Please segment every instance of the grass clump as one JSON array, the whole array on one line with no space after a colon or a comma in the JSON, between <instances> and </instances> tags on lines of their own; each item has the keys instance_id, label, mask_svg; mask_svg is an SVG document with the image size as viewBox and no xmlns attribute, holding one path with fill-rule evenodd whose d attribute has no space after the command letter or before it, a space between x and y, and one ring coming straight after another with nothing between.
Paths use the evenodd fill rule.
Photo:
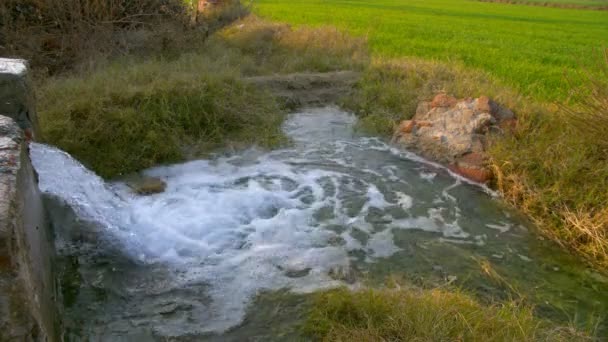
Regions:
<instances>
[{"instance_id":1,"label":"grass clump","mask_svg":"<svg viewBox=\"0 0 608 342\"><path fill-rule=\"evenodd\" d=\"M263 146L274 146L284 140L280 127L284 116L272 96L262 91L243 84L228 70L215 70L213 61L197 55L185 55L174 61L156 60L144 62L122 61L83 77L71 77L54 79L44 86L40 98L40 121L44 140L61 148L76 157L103 177L112 177L160 164L179 161L188 155L197 155L214 147L244 144L259 144Z\"/></svg>"},{"instance_id":2,"label":"grass clump","mask_svg":"<svg viewBox=\"0 0 608 342\"><path fill-rule=\"evenodd\" d=\"M368 289L353 291L343 288L324 292L317 295L304 328L307 333L322 341L557 341L588 340L587 336L568 327L556 327L547 322L534 317L532 308L519 303L511 302L506 304L484 305L465 294L457 291L405 289Z\"/></svg>"}]
</instances>

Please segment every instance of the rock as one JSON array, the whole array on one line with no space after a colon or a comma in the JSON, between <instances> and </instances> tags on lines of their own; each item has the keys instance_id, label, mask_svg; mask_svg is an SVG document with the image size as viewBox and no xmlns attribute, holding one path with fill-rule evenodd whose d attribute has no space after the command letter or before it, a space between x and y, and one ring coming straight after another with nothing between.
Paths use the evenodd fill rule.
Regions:
<instances>
[{"instance_id":1,"label":"rock","mask_svg":"<svg viewBox=\"0 0 608 342\"><path fill-rule=\"evenodd\" d=\"M311 269L312 268L306 268L302 269L289 269L285 270L285 276L291 278L301 278L306 276L310 273Z\"/></svg>"},{"instance_id":2,"label":"rock","mask_svg":"<svg viewBox=\"0 0 608 342\"><path fill-rule=\"evenodd\" d=\"M454 106L458 101L456 98L449 96L446 94L437 94L431 103L431 107L433 108L450 107Z\"/></svg>"},{"instance_id":3,"label":"rock","mask_svg":"<svg viewBox=\"0 0 608 342\"><path fill-rule=\"evenodd\" d=\"M455 163L449 166L449 169L456 173L461 175L469 179L479 183L485 183L491 180L493 174L486 168L485 157L482 153L477 152L473 152L458 158Z\"/></svg>"},{"instance_id":4,"label":"rock","mask_svg":"<svg viewBox=\"0 0 608 342\"><path fill-rule=\"evenodd\" d=\"M415 121L411 120L405 120L400 123L398 130L402 133L411 133L413 129L415 126Z\"/></svg>"},{"instance_id":5,"label":"rock","mask_svg":"<svg viewBox=\"0 0 608 342\"><path fill-rule=\"evenodd\" d=\"M166 188L166 183L159 178L149 177L144 177L132 180L127 183L130 188L136 193L140 195L150 195L164 192Z\"/></svg>"},{"instance_id":6,"label":"rock","mask_svg":"<svg viewBox=\"0 0 608 342\"><path fill-rule=\"evenodd\" d=\"M486 96L481 96L476 99L469 98L460 100L446 94L440 94L435 96L432 102L422 102L418 105L416 113L412 119L401 122L396 131L393 140L406 147L417 151L426 157L446 165L455 172L477 182L485 183L491 180L492 174L487 167L485 152L487 136L494 132L498 133L511 132L515 129L517 121L512 111L499 105Z\"/></svg>"},{"instance_id":7,"label":"rock","mask_svg":"<svg viewBox=\"0 0 608 342\"><path fill-rule=\"evenodd\" d=\"M492 112L492 103L490 99L486 96L481 96L475 100L475 108L477 111L484 112L491 114Z\"/></svg>"},{"instance_id":8,"label":"rock","mask_svg":"<svg viewBox=\"0 0 608 342\"><path fill-rule=\"evenodd\" d=\"M420 127L431 127L433 126L433 122L429 121L417 121L416 123L415 121L415 126Z\"/></svg>"}]
</instances>

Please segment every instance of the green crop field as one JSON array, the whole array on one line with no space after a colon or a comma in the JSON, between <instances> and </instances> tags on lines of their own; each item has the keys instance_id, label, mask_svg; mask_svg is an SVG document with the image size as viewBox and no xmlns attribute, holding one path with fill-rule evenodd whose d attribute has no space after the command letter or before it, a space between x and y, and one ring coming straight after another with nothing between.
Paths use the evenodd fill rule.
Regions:
<instances>
[{"instance_id":1,"label":"green crop field","mask_svg":"<svg viewBox=\"0 0 608 342\"><path fill-rule=\"evenodd\" d=\"M565 72L596 67L600 60L600 48L608 46L608 11L567 9L461 0L260 0L255 3L255 12L263 17L298 25L324 26L331 25L360 36L367 36L373 53L375 57L411 57L461 63L468 67L487 71L501 81L527 95L531 95L541 100L562 100L567 97L569 86L565 80ZM601 1L573 0L569 3L597 3Z\"/></svg>"}]
</instances>

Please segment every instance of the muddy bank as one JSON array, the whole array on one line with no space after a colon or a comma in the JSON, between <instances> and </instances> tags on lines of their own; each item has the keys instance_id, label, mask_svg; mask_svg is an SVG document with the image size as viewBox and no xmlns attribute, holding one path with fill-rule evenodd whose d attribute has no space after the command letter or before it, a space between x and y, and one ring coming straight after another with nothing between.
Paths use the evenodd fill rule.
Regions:
<instances>
[{"instance_id":1,"label":"muddy bank","mask_svg":"<svg viewBox=\"0 0 608 342\"><path fill-rule=\"evenodd\" d=\"M245 82L267 89L276 96L285 108L292 110L303 107L319 106L330 104L336 104L343 97L350 94L355 84L359 79L360 73L352 71L337 71L339 72L317 73L299 73L284 75L263 76L244 78Z\"/></svg>"}]
</instances>

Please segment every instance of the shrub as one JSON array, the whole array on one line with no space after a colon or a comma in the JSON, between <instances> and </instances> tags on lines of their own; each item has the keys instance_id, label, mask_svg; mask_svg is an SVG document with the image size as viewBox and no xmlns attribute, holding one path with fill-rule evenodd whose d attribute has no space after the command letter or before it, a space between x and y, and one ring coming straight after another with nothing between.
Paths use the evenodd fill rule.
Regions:
<instances>
[{"instance_id":1,"label":"shrub","mask_svg":"<svg viewBox=\"0 0 608 342\"><path fill-rule=\"evenodd\" d=\"M132 33L160 25L178 27L187 22L187 9L182 0L5 0L0 3L0 54L28 59L37 71L55 73L71 69L76 64L90 59L92 55L103 53L111 55L123 54L135 45L140 46L133 38L142 33ZM161 45L162 41L156 40L157 45Z\"/></svg>"}]
</instances>

